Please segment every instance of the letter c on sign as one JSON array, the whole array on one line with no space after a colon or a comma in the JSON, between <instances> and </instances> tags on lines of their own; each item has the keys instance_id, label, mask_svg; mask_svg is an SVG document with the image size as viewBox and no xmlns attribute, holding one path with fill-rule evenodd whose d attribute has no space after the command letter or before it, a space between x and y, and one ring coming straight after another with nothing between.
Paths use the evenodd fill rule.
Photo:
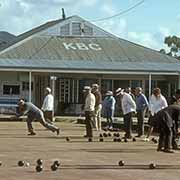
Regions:
<instances>
[{"instance_id":1,"label":"letter c on sign","mask_svg":"<svg viewBox=\"0 0 180 180\"><path fill-rule=\"evenodd\" d=\"M99 51L103 49L97 44L92 43L94 44L89 44L89 48L93 50Z\"/></svg>"}]
</instances>

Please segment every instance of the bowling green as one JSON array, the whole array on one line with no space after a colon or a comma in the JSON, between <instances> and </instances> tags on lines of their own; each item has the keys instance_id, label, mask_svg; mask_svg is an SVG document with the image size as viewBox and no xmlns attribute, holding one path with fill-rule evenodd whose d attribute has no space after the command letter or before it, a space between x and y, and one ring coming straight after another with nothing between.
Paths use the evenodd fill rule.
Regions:
<instances>
[{"instance_id":1,"label":"bowling green","mask_svg":"<svg viewBox=\"0 0 180 180\"><path fill-rule=\"evenodd\" d=\"M73 122L59 122L55 124L61 128L60 136L48 131L37 122L33 123L37 134L36 136L27 136L26 126L26 122L0 122L0 161L2 161L2 166L0 166L0 180L61 180L109 180L111 179L116 180L155 180L167 180L171 179L176 180L180 180L180 152L177 151L173 154L168 154L156 151L157 145L152 142L143 142L142 139L137 139L136 142L130 141L126 142L113 142L113 137L104 138L104 142L99 142L99 132L94 132L93 142L88 142L87 139L83 138L85 128L84 125ZM43 172L37 173L35 169L36 165L36 160L40 158L43 160ZM50 167L55 160L59 160L62 164L57 171L51 171ZM20 159L31 164L27 167L18 167L17 163ZM156 169L149 169L150 162L156 164ZM125 165L121 167L117 165L120 160L124 161ZM66 137L70 138L69 142L66 141Z\"/></svg>"}]
</instances>

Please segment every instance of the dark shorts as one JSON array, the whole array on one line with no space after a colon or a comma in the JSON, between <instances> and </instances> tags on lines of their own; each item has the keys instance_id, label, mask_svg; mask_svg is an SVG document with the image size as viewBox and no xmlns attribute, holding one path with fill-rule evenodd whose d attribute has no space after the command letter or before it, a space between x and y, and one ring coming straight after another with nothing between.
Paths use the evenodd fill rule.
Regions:
<instances>
[{"instance_id":1,"label":"dark shorts","mask_svg":"<svg viewBox=\"0 0 180 180\"><path fill-rule=\"evenodd\" d=\"M45 111L44 113L44 117L47 121L47 119L51 121L53 121L53 111Z\"/></svg>"},{"instance_id":2,"label":"dark shorts","mask_svg":"<svg viewBox=\"0 0 180 180\"><path fill-rule=\"evenodd\" d=\"M150 115L149 119L148 120L148 124L153 127L156 125L156 121L155 123L156 119L155 121L155 116Z\"/></svg>"}]
</instances>

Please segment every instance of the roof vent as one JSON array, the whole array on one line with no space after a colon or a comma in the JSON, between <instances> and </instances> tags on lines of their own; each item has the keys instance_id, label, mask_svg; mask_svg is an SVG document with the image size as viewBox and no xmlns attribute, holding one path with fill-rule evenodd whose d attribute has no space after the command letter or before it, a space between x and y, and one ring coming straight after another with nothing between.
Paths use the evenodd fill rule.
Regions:
<instances>
[{"instance_id":1,"label":"roof vent","mask_svg":"<svg viewBox=\"0 0 180 180\"><path fill-rule=\"evenodd\" d=\"M66 18L65 12L63 7L62 9L62 19L65 20Z\"/></svg>"}]
</instances>

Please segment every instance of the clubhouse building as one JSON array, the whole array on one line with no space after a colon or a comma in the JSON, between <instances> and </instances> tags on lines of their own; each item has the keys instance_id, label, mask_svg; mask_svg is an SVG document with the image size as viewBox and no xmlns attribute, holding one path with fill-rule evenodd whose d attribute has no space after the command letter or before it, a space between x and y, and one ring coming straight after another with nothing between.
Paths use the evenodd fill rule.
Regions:
<instances>
[{"instance_id":1,"label":"clubhouse building","mask_svg":"<svg viewBox=\"0 0 180 180\"><path fill-rule=\"evenodd\" d=\"M109 33L78 16L73 16L48 22L18 36L0 51L0 113L12 110L8 109L15 104L19 98L23 97L27 100L32 102L40 107L43 101L45 87L49 86L52 88L55 99L55 114L62 115L79 114L81 105L83 100L82 91L85 85L91 85L94 83L99 83L103 96L108 89L114 91L118 88L135 87L139 86L143 88L146 95L149 97L153 88L157 87L161 88L162 92L167 98L174 94L175 90L180 87L180 64L179 60L159 52L128 41L115 36Z\"/></svg>"}]
</instances>

